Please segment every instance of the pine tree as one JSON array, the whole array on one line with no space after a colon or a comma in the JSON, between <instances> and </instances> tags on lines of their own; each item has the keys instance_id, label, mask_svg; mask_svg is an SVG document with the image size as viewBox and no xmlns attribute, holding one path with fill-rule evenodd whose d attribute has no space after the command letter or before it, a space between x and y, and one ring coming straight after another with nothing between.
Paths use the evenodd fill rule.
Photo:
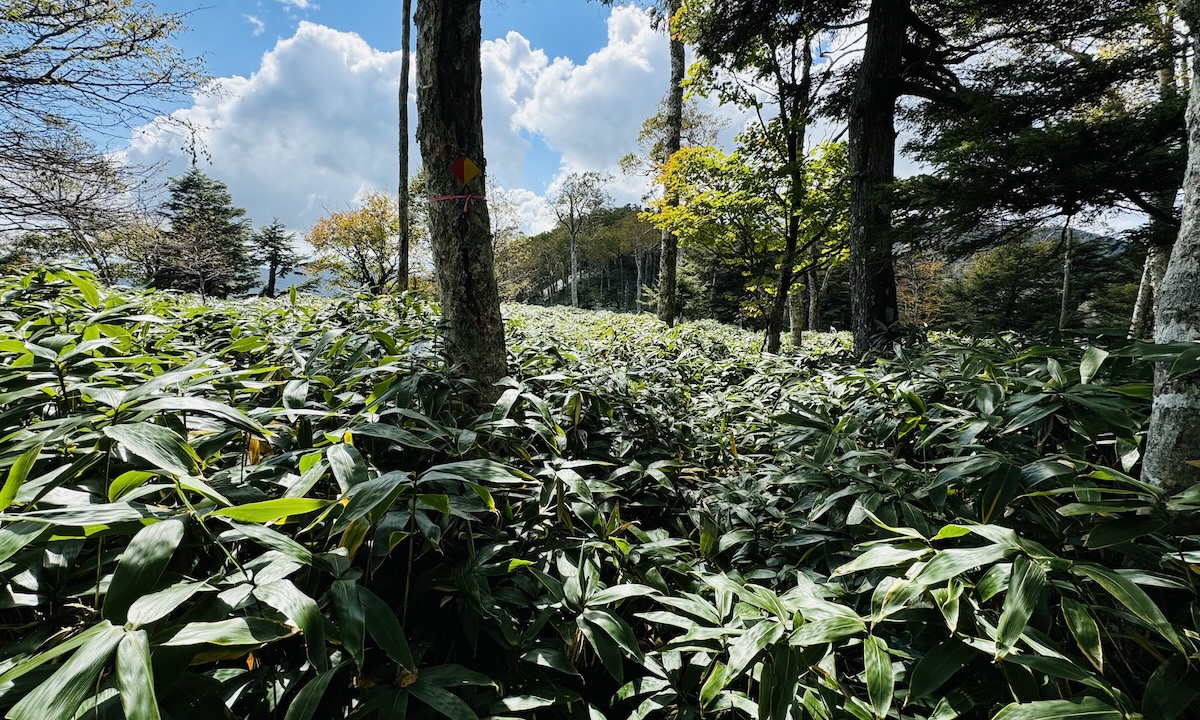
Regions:
<instances>
[{"instance_id":1,"label":"pine tree","mask_svg":"<svg viewBox=\"0 0 1200 720\"><path fill-rule=\"evenodd\" d=\"M164 234L159 267L152 280L156 288L172 288L200 294L203 299L209 296L226 297L248 291L254 284L253 262L248 244L249 236L249 221L244 219L245 211L233 205L232 198L225 184L207 176L194 166L187 174L169 181L170 197L162 211L170 227Z\"/></svg>"},{"instance_id":2,"label":"pine tree","mask_svg":"<svg viewBox=\"0 0 1200 720\"><path fill-rule=\"evenodd\" d=\"M254 259L267 268L268 273L267 282L262 291L263 296L276 297L276 285L279 278L288 275L304 262L304 257L294 249L292 234L287 232L285 227L276 217L271 224L253 234L251 241L254 251Z\"/></svg>"}]
</instances>

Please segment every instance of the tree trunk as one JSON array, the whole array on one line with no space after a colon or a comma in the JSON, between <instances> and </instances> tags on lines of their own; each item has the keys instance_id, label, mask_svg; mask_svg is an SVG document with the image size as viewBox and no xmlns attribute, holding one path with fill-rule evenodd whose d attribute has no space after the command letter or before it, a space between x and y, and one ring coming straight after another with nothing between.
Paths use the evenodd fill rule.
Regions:
<instances>
[{"instance_id":1,"label":"tree trunk","mask_svg":"<svg viewBox=\"0 0 1200 720\"><path fill-rule=\"evenodd\" d=\"M412 15L411 0L402 0L403 21L401 45L402 49L401 72L399 91L399 178L398 200L399 240L397 278L397 291L402 292L408 289L410 241L411 243L409 183L409 118L407 98L409 90L411 31Z\"/></svg>"},{"instance_id":2,"label":"tree trunk","mask_svg":"<svg viewBox=\"0 0 1200 720\"><path fill-rule=\"evenodd\" d=\"M791 326L790 328L792 344L795 349L799 349L802 345L802 339L805 322L804 311L804 297L801 291L801 286L795 285L789 296L790 303L789 307Z\"/></svg>"},{"instance_id":3,"label":"tree trunk","mask_svg":"<svg viewBox=\"0 0 1200 720\"><path fill-rule=\"evenodd\" d=\"M269 265L269 271L267 284L264 295L269 298L274 298L276 294L277 275L278 267L277 263L271 262Z\"/></svg>"},{"instance_id":4,"label":"tree trunk","mask_svg":"<svg viewBox=\"0 0 1200 720\"><path fill-rule=\"evenodd\" d=\"M680 10L682 0L667 0L666 9L669 16L668 31L670 38L671 77L667 101L667 135L664 149L667 160L680 150L683 116L683 91L682 84L685 79L685 45L670 26L670 22ZM678 311L677 284L678 238L664 230L661 237L658 316L669 325L674 325ZM676 194L668 191L664 197L667 207L678 207L679 200Z\"/></svg>"},{"instance_id":5,"label":"tree trunk","mask_svg":"<svg viewBox=\"0 0 1200 720\"><path fill-rule=\"evenodd\" d=\"M417 97L418 119L417 135L431 196L462 195L482 196L487 183L482 124L480 0L419 0L416 15L418 55ZM442 306L446 359L479 382L484 400L499 396L492 384L507 374L505 339L495 273L487 202L477 199L431 202L429 214L432 247ZM465 187L449 169L460 156L472 160L481 170Z\"/></svg>"},{"instance_id":6,"label":"tree trunk","mask_svg":"<svg viewBox=\"0 0 1200 720\"><path fill-rule=\"evenodd\" d=\"M1064 240L1063 278L1058 328L1060 332L1066 328L1070 320L1071 312L1070 298L1071 294L1073 251L1073 230L1066 226L1063 232Z\"/></svg>"},{"instance_id":7,"label":"tree trunk","mask_svg":"<svg viewBox=\"0 0 1200 720\"><path fill-rule=\"evenodd\" d=\"M578 291L578 284L579 280L578 273L578 262L577 239L573 232L570 237L570 275L571 303L573 307L579 308Z\"/></svg>"},{"instance_id":8,"label":"tree trunk","mask_svg":"<svg viewBox=\"0 0 1200 720\"><path fill-rule=\"evenodd\" d=\"M1154 341L1159 344L1182 343L1200 341L1200 92L1189 96L1187 109L1188 159L1184 185L1182 226L1160 288ZM1171 379L1167 364L1156 367L1154 398L1142 469L1142 480L1161 486L1169 492L1178 492L1200 481L1200 469L1187 463L1200 459L1200 379L1194 373ZM1180 0L1180 17L1189 25L1194 36L1200 29L1200 0Z\"/></svg>"},{"instance_id":9,"label":"tree trunk","mask_svg":"<svg viewBox=\"0 0 1200 720\"><path fill-rule=\"evenodd\" d=\"M642 310L642 297L644 254L635 252L636 279L635 294L634 311L639 314Z\"/></svg>"},{"instance_id":10,"label":"tree trunk","mask_svg":"<svg viewBox=\"0 0 1200 720\"><path fill-rule=\"evenodd\" d=\"M849 123L849 157L851 169L850 236L852 326L855 352L861 355L879 347L875 342L876 324L886 327L885 340L893 335L898 318L896 286L892 253L891 186L894 180L895 133L894 124L896 102L900 92L900 74L910 0L872 0L868 19L865 50L851 100Z\"/></svg>"},{"instance_id":11,"label":"tree trunk","mask_svg":"<svg viewBox=\"0 0 1200 720\"><path fill-rule=\"evenodd\" d=\"M815 250L806 273L807 299L808 303L807 318L807 329L811 332L821 332L821 302L824 289L829 275L828 270L823 282L818 283L819 273L816 263L817 259Z\"/></svg>"},{"instance_id":12,"label":"tree trunk","mask_svg":"<svg viewBox=\"0 0 1200 720\"><path fill-rule=\"evenodd\" d=\"M780 97L780 118L784 125L789 186L788 215L785 233L785 245L778 276L776 292L768 318L766 345L767 352L776 353L780 351L784 312L791 289L798 250L800 223L799 208L806 193L805 161L805 144L811 104L812 38L806 38L803 52L800 58L800 80L794 85L786 84L781 71L776 75ZM793 63L791 70L794 79L796 69Z\"/></svg>"}]
</instances>

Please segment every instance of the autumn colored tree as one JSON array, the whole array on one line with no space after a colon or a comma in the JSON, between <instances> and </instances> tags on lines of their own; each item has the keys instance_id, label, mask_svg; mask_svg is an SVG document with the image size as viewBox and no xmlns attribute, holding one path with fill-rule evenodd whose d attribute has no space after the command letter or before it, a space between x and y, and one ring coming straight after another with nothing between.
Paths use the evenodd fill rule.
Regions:
<instances>
[{"instance_id":1,"label":"autumn colored tree","mask_svg":"<svg viewBox=\"0 0 1200 720\"><path fill-rule=\"evenodd\" d=\"M373 293L383 293L395 287L399 254L398 209L395 197L381 192L372 192L364 197L358 209L335 212L319 220L307 234L306 239L316 252L316 257L307 264L306 273L315 277L324 273L331 274L333 286L348 290L361 290Z\"/></svg>"}]
</instances>

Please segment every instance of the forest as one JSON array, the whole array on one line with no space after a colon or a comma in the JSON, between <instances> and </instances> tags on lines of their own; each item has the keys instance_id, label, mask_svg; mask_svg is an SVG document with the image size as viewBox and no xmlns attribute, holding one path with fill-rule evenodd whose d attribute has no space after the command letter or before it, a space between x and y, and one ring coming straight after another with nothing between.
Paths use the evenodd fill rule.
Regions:
<instances>
[{"instance_id":1,"label":"forest","mask_svg":"<svg viewBox=\"0 0 1200 720\"><path fill-rule=\"evenodd\" d=\"M250 216L213 164L206 129L164 106L214 90L204 59L184 49L192 13L137 0L2 0L0 40L0 714L7 720L311 719L590 720L1180 720L1200 715L1200 94L1192 96L1200 0L657 0L638 5L670 65L662 100L613 172L564 167L539 202L548 220L535 228L530 201L490 178L484 120L484 2L400 0L399 141L392 189L365 188L306 227ZM116 133L152 119L178 135L184 170L138 164L108 143ZM614 200L624 185L647 189L639 204ZM746 123L733 129L718 108L737 108Z\"/></svg>"}]
</instances>

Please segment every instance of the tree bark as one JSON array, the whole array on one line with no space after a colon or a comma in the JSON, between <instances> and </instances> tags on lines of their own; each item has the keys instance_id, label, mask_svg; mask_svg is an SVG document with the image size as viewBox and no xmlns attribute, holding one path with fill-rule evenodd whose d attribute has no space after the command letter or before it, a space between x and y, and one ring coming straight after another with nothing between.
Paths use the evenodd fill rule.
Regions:
<instances>
[{"instance_id":1,"label":"tree bark","mask_svg":"<svg viewBox=\"0 0 1200 720\"><path fill-rule=\"evenodd\" d=\"M872 0L867 23L866 46L851 100L849 123L849 157L851 168L850 236L852 326L855 352L861 355L878 348L876 325L885 327L884 341L893 335L898 319L896 286L892 249L891 186L894 180L895 132L894 126L896 102L900 94L903 48L910 10L910 0Z\"/></svg>"},{"instance_id":2,"label":"tree bark","mask_svg":"<svg viewBox=\"0 0 1200 720\"><path fill-rule=\"evenodd\" d=\"M1200 93L1192 93L1187 105L1188 159L1184 184L1183 212L1181 229L1160 287L1154 340L1159 344L1200 342ZM1200 459L1200 379L1194 374L1170 378L1168 365L1156 367L1154 398L1142 469L1142 480L1161 486L1169 492L1178 492L1200 481L1200 469L1187 463ZM1189 25L1195 43L1195 35L1200 28L1200 0L1180 0L1180 17Z\"/></svg>"},{"instance_id":3,"label":"tree bark","mask_svg":"<svg viewBox=\"0 0 1200 720\"><path fill-rule=\"evenodd\" d=\"M1073 253L1073 230L1068 227L1063 230L1064 240L1063 278L1058 329L1061 333L1069 323L1071 312L1070 300L1071 294Z\"/></svg>"},{"instance_id":4,"label":"tree bark","mask_svg":"<svg viewBox=\"0 0 1200 720\"><path fill-rule=\"evenodd\" d=\"M682 0L667 0L666 6L669 17L667 26L670 37L671 77L667 101L667 135L665 145L665 155L668 159L680 150L683 118L683 91L682 84L685 79L685 45L669 24L680 10ZM661 237L658 314L660 319L669 325L674 325L678 311L677 283L678 237L664 230ZM667 206L677 207L680 201L675 193L668 191L664 199Z\"/></svg>"},{"instance_id":5,"label":"tree bark","mask_svg":"<svg viewBox=\"0 0 1200 720\"><path fill-rule=\"evenodd\" d=\"M402 292L408 289L410 243L411 243L409 183L409 118L407 97L409 93L410 58L412 13L411 0L402 0L403 21L401 45L402 49L401 72L399 91L399 185L398 191L399 241L397 275L397 291Z\"/></svg>"},{"instance_id":6,"label":"tree bark","mask_svg":"<svg viewBox=\"0 0 1200 720\"><path fill-rule=\"evenodd\" d=\"M498 397L494 383L507 374L505 341L493 257L488 206L482 198L486 184L486 164L482 123L480 0L419 0L416 14L417 34L417 134L431 197L471 195L473 199L431 202L429 213L431 240L442 309L446 359L479 382L484 400ZM464 186L449 168L460 157L470 158L480 169L480 174Z\"/></svg>"},{"instance_id":7,"label":"tree bark","mask_svg":"<svg viewBox=\"0 0 1200 720\"><path fill-rule=\"evenodd\" d=\"M821 310L821 301L828 276L827 272L825 282L819 282L819 273L817 265L817 253L815 249L806 273L807 299L808 306L807 313L807 329L811 332L820 332Z\"/></svg>"},{"instance_id":8,"label":"tree bark","mask_svg":"<svg viewBox=\"0 0 1200 720\"><path fill-rule=\"evenodd\" d=\"M570 279L571 301L572 307L579 308L578 291L578 284L579 280L578 271L578 248L576 235L573 231L570 235Z\"/></svg>"},{"instance_id":9,"label":"tree bark","mask_svg":"<svg viewBox=\"0 0 1200 720\"><path fill-rule=\"evenodd\" d=\"M799 349L802 345L803 333L805 322L804 312L805 299L801 291L801 286L795 285L789 295L790 328L792 344L795 349Z\"/></svg>"}]
</instances>

